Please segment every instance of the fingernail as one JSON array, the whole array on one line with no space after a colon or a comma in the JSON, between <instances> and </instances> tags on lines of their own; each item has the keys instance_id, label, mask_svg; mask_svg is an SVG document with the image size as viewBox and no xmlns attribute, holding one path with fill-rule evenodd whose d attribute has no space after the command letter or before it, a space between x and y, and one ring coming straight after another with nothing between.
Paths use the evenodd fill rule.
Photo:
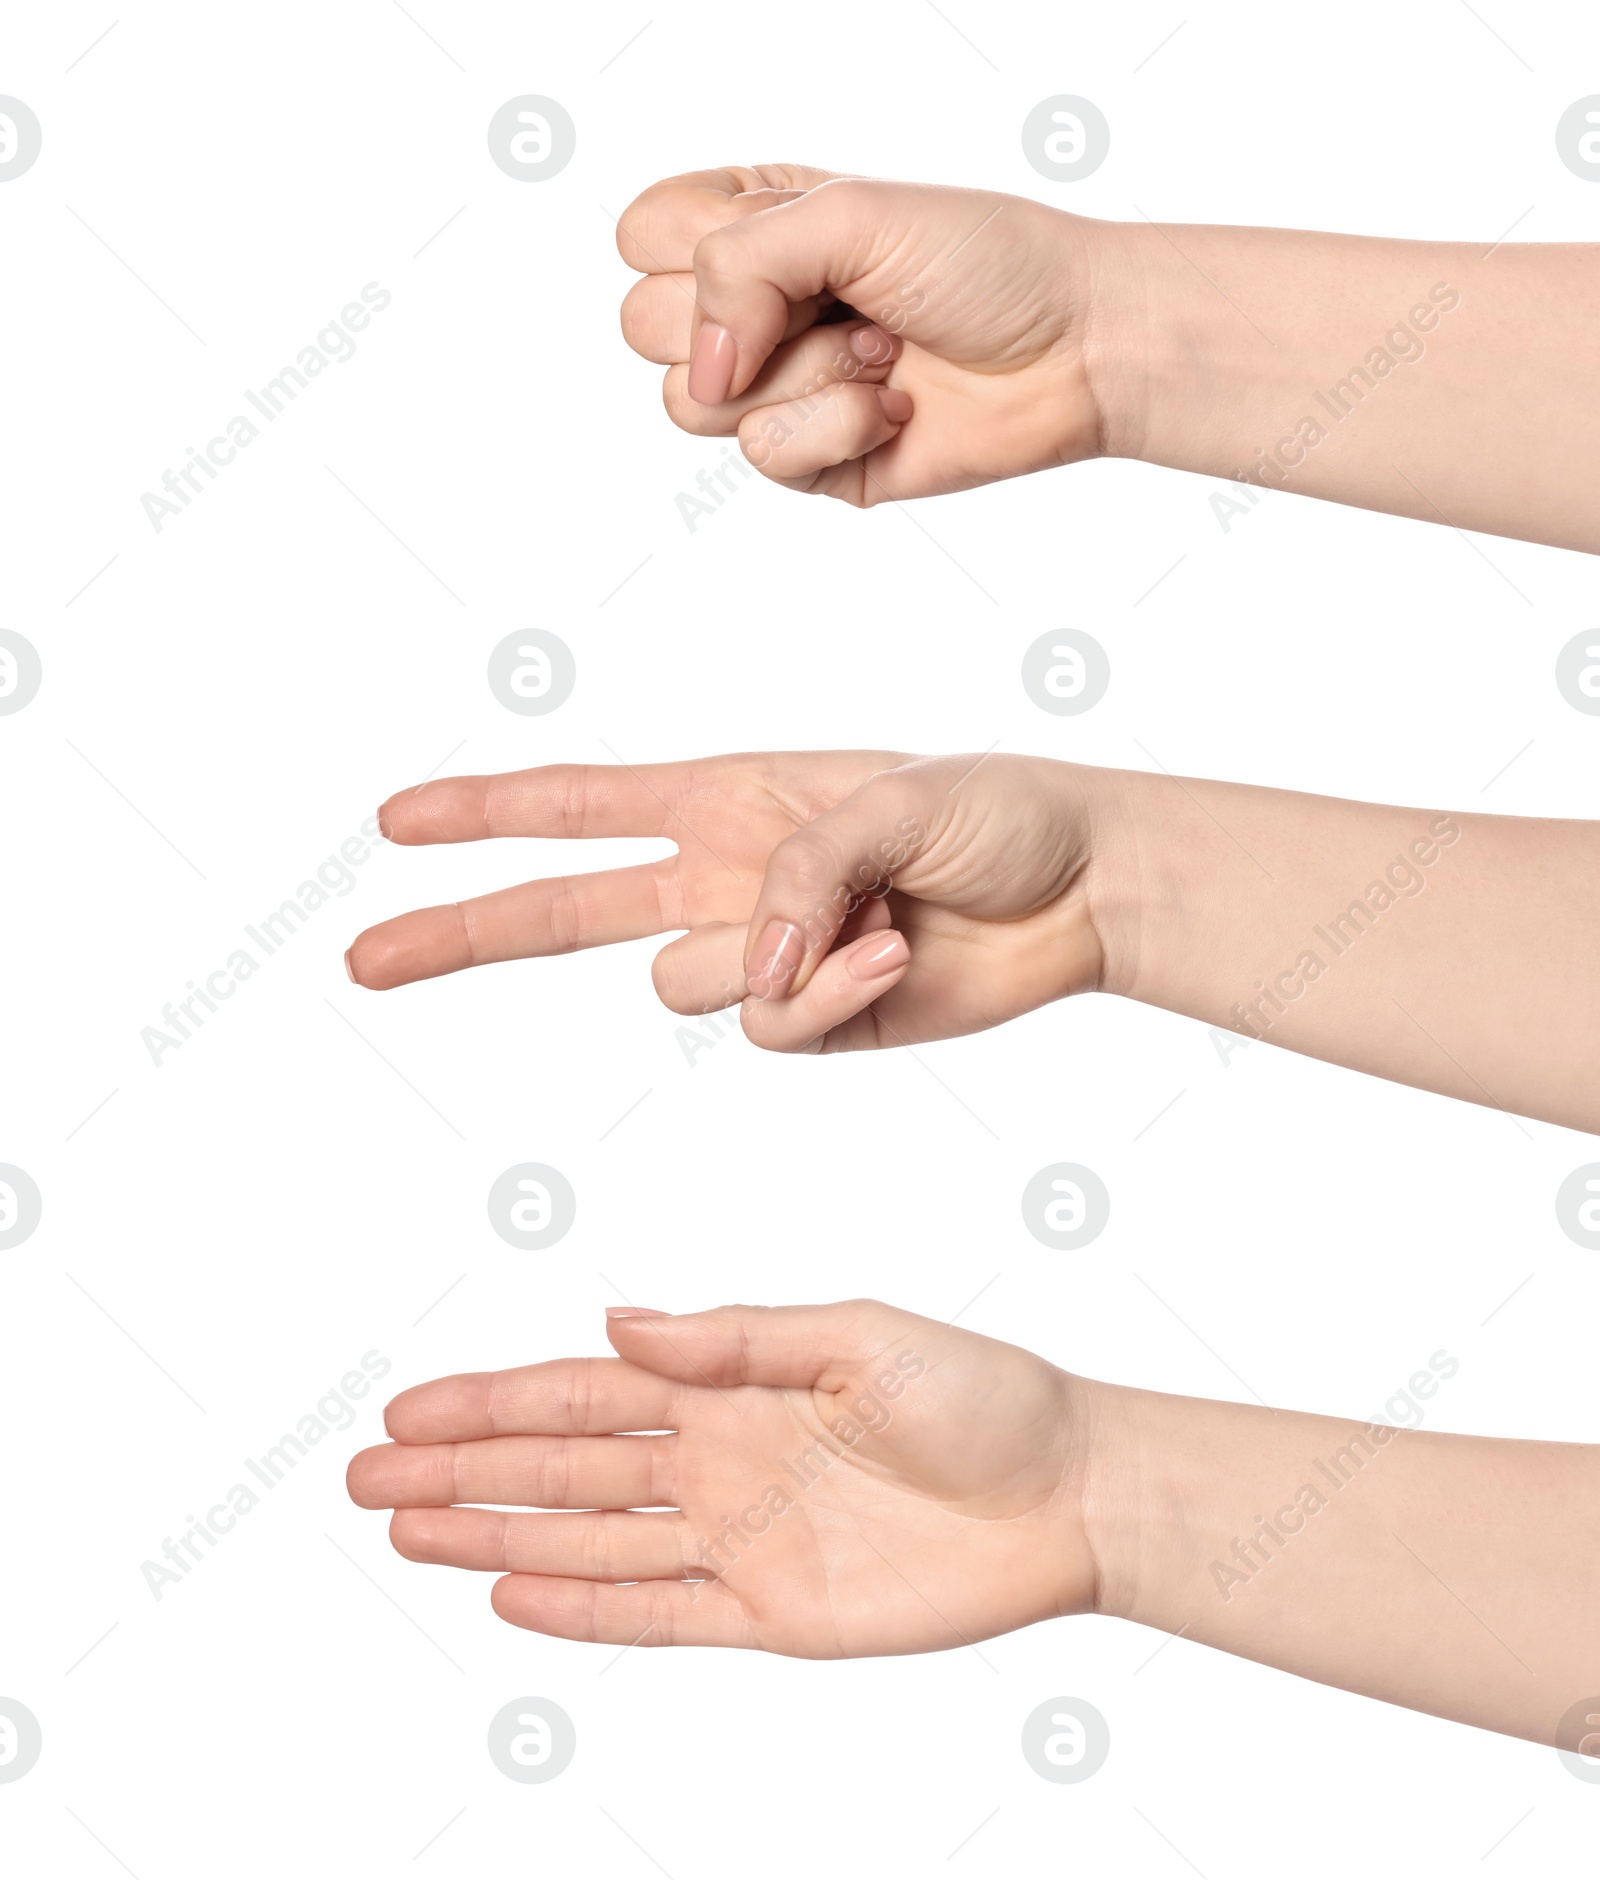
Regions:
<instances>
[{"instance_id":1,"label":"fingernail","mask_svg":"<svg viewBox=\"0 0 1600 1880\"><path fill-rule=\"evenodd\" d=\"M352 984L359 984L351 965L351 953L354 949L349 949L344 956L344 967L348 978Z\"/></svg>"},{"instance_id":2,"label":"fingernail","mask_svg":"<svg viewBox=\"0 0 1600 1880\"><path fill-rule=\"evenodd\" d=\"M866 943L850 953L846 961L846 969L850 976L858 980L867 981L883 976L905 964L909 959L909 948L903 936L897 932L890 932L873 942Z\"/></svg>"},{"instance_id":3,"label":"fingernail","mask_svg":"<svg viewBox=\"0 0 1600 1880\"><path fill-rule=\"evenodd\" d=\"M802 932L793 924L774 919L768 923L752 957L746 980L746 989L751 996L762 1000L783 995L794 976L804 956L805 946Z\"/></svg>"},{"instance_id":4,"label":"fingernail","mask_svg":"<svg viewBox=\"0 0 1600 1880\"><path fill-rule=\"evenodd\" d=\"M899 388L880 386L875 388L884 417L890 422L898 425L904 423L911 417L914 407L910 395Z\"/></svg>"},{"instance_id":5,"label":"fingernail","mask_svg":"<svg viewBox=\"0 0 1600 1880\"><path fill-rule=\"evenodd\" d=\"M851 331L848 345L865 366L885 365L898 356L901 342L897 338L874 326L864 326Z\"/></svg>"},{"instance_id":6,"label":"fingernail","mask_svg":"<svg viewBox=\"0 0 1600 1880\"><path fill-rule=\"evenodd\" d=\"M377 813L377 821L380 834L384 839L391 839L391 829L385 807L380 807Z\"/></svg>"},{"instance_id":7,"label":"fingernail","mask_svg":"<svg viewBox=\"0 0 1600 1880\"><path fill-rule=\"evenodd\" d=\"M673 1315L656 1309L622 1306L620 1307L605 1307L605 1313L608 1320L632 1318L651 1318L664 1317Z\"/></svg>"},{"instance_id":8,"label":"fingernail","mask_svg":"<svg viewBox=\"0 0 1600 1880\"><path fill-rule=\"evenodd\" d=\"M737 344L732 334L717 324L707 323L701 327L692 352L687 384L690 399L703 405L719 405L728 399L737 361Z\"/></svg>"}]
</instances>

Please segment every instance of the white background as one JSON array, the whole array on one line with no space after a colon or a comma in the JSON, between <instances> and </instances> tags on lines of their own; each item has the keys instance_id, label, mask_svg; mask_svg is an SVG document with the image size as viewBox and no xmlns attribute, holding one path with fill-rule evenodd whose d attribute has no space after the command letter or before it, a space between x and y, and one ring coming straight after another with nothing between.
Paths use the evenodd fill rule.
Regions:
<instances>
[{"instance_id":1,"label":"white background","mask_svg":"<svg viewBox=\"0 0 1600 1880\"><path fill-rule=\"evenodd\" d=\"M677 434L659 410L657 373L621 345L611 217L654 178L715 163L790 160L1025 193L1086 212L1483 240L1592 238L1600 195L1556 160L1555 119L1600 80L1600 18L1574 5L1029 8L900 0L855 10L290 4L149 6L113 11L74 3L12 11L1 83L43 121L41 160L1 193L7 609L45 661L39 698L0 726L11 910L1 1155L40 1183L44 1225L0 1262L6 1528L1 1688L42 1720L42 1761L0 1797L9 1872L30 1875L535 1872L1075 1871L1221 1875L1255 1849L1306 1873L1480 1871L1527 1871L1592 1847L1599 1798L1544 1749L1356 1699L1111 1620L1060 1621L957 1654L843 1664L589 1648L511 1630L490 1614L486 1580L403 1563L341 1484L388 1391L432 1375L602 1349L602 1307L882 1296L968 1322L1092 1376L1359 1415L1444 1346L1462 1367L1429 1408L1434 1428L1594 1441L1595 1262L1558 1231L1553 1191L1593 1142L1257 1047L1222 1063L1204 1026L1094 998L921 1054L786 1061L729 1036L692 1062L648 985L649 944L446 979L379 998L348 985L339 958L359 927L575 862L551 843L381 853L197 1035L153 1068L139 1034L395 790L429 772L782 747L1006 748L1199 774L1459 810L1600 816L1599 728L1557 693L1555 652L1595 616L1596 566L1582 557L1273 495L1225 536L1200 478L1109 463L867 516L751 482L691 535L673 502L723 447ZM393 1362L384 1387L158 1604L139 1568L371 1348ZM394 295L360 342L157 536L138 502L372 280ZM1047 718L1020 688L1022 650L1060 624L1091 630L1111 652L1111 692L1082 719ZM490 164L483 132L497 105L530 90L558 98L578 124L576 159L548 183L519 185ZM515 1254L488 1227L490 1181L525 1159L557 1165L578 1191L577 1226L552 1252ZM1114 1213L1091 1250L1053 1255L1026 1234L1017 1202L1030 1174L1061 1159L1101 1172ZM1081 184L1047 184L1021 157L1023 115L1057 91L1092 97L1113 126L1109 161ZM1080 1787L1040 1782L1018 1750L1022 1718L1056 1694L1088 1698L1111 1722L1109 1762ZM552 717L514 718L485 686L488 649L528 624L569 641L579 685ZM510 1784L484 1753L487 1718L526 1693L571 1712L579 1754L550 1786ZM644 842L604 845L578 867L665 852Z\"/></svg>"}]
</instances>

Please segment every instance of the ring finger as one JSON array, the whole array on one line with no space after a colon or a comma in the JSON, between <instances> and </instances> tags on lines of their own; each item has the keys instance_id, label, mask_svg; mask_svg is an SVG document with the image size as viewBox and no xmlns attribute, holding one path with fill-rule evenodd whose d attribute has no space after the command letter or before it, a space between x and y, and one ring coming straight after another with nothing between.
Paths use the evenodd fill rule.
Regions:
<instances>
[{"instance_id":1,"label":"ring finger","mask_svg":"<svg viewBox=\"0 0 1600 1880\"><path fill-rule=\"evenodd\" d=\"M889 928L889 911L880 900L871 900L862 911L863 934L832 950L799 993L774 1000L744 995L743 947L746 928L734 925L701 928L663 950L654 964L656 990L670 1008L687 1015L718 1011L742 996L741 1023L748 1037L761 1048L788 1053L820 1052L829 1033L848 1023L903 979L911 963L905 937Z\"/></svg>"},{"instance_id":2,"label":"ring finger","mask_svg":"<svg viewBox=\"0 0 1600 1880\"><path fill-rule=\"evenodd\" d=\"M500 1513L484 1509L453 1507L442 1509L401 1509L391 1518L390 1539L397 1552L409 1560L469 1570L530 1573L620 1583L679 1577L686 1571L687 1527L679 1514L620 1512L543 1514Z\"/></svg>"}]
</instances>

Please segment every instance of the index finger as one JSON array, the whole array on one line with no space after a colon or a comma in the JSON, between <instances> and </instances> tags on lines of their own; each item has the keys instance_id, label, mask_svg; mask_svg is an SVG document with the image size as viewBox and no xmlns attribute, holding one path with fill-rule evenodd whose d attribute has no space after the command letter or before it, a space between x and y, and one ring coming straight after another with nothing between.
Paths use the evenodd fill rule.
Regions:
<instances>
[{"instance_id":1,"label":"index finger","mask_svg":"<svg viewBox=\"0 0 1600 1880\"><path fill-rule=\"evenodd\" d=\"M385 1409L385 1426L391 1438L402 1444L475 1441L492 1436L513 1434L583 1436L669 1429L679 1387L670 1380L619 1358L583 1358L551 1361L500 1371L447 1376L402 1391Z\"/></svg>"},{"instance_id":2,"label":"index finger","mask_svg":"<svg viewBox=\"0 0 1600 1880\"><path fill-rule=\"evenodd\" d=\"M624 262L642 274L689 271L696 244L707 232L787 200L830 179L835 173L809 166L765 165L705 170L665 179L649 187L625 210L617 225L617 246Z\"/></svg>"},{"instance_id":3,"label":"index finger","mask_svg":"<svg viewBox=\"0 0 1600 1880\"><path fill-rule=\"evenodd\" d=\"M684 765L600 766L561 764L496 775L441 778L398 792L383 803L378 811L379 829L389 841L406 846L462 842L499 837L540 837L561 838L662 836L676 817L670 806Z\"/></svg>"}]
</instances>

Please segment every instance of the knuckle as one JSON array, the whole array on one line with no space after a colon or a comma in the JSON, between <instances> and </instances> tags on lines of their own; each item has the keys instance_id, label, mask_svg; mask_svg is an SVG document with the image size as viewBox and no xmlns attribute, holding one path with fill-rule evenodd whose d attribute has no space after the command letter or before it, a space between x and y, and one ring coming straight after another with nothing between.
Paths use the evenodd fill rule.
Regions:
<instances>
[{"instance_id":1,"label":"knuckle","mask_svg":"<svg viewBox=\"0 0 1600 1880\"><path fill-rule=\"evenodd\" d=\"M675 1641L677 1622L677 1609L666 1587L662 1585L653 1592L650 1605L650 1615L653 1629L647 1636L648 1642L661 1645L672 1645Z\"/></svg>"},{"instance_id":2,"label":"knuckle","mask_svg":"<svg viewBox=\"0 0 1600 1880\"><path fill-rule=\"evenodd\" d=\"M570 882L562 881L552 885L546 916L548 946L552 954L565 954L579 949L583 944L583 922L581 905L577 893Z\"/></svg>"},{"instance_id":3,"label":"knuckle","mask_svg":"<svg viewBox=\"0 0 1600 1880\"><path fill-rule=\"evenodd\" d=\"M580 1362L573 1372L566 1388L565 1414L568 1427L577 1434L587 1433L590 1427L596 1399L594 1360L588 1359Z\"/></svg>"},{"instance_id":4,"label":"knuckle","mask_svg":"<svg viewBox=\"0 0 1600 1880\"><path fill-rule=\"evenodd\" d=\"M731 223L706 231L696 243L693 256L694 273L703 279L725 278L737 272L745 243L743 224Z\"/></svg>"},{"instance_id":5,"label":"knuckle","mask_svg":"<svg viewBox=\"0 0 1600 1880\"><path fill-rule=\"evenodd\" d=\"M664 1445L672 1439L650 1437L645 1439L647 1446L645 1457L645 1507L668 1507L673 1505L674 1486L671 1453Z\"/></svg>"},{"instance_id":6,"label":"knuckle","mask_svg":"<svg viewBox=\"0 0 1600 1880\"><path fill-rule=\"evenodd\" d=\"M796 831L777 845L769 860L769 876L775 876L786 885L805 894L832 888L838 867L838 859L833 843L814 824Z\"/></svg>"},{"instance_id":7,"label":"knuckle","mask_svg":"<svg viewBox=\"0 0 1600 1880\"><path fill-rule=\"evenodd\" d=\"M859 213L873 201L879 188L867 178L844 176L830 178L809 192L809 199L822 208L849 215Z\"/></svg>"},{"instance_id":8,"label":"knuckle","mask_svg":"<svg viewBox=\"0 0 1600 1880\"><path fill-rule=\"evenodd\" d=\"M580 1548L580 1576L598 1581L608 1580L611 1576L613 1550L609 1526L603 1516L593 1521L584 1533Z\"/></svg>"}]
</instances>

